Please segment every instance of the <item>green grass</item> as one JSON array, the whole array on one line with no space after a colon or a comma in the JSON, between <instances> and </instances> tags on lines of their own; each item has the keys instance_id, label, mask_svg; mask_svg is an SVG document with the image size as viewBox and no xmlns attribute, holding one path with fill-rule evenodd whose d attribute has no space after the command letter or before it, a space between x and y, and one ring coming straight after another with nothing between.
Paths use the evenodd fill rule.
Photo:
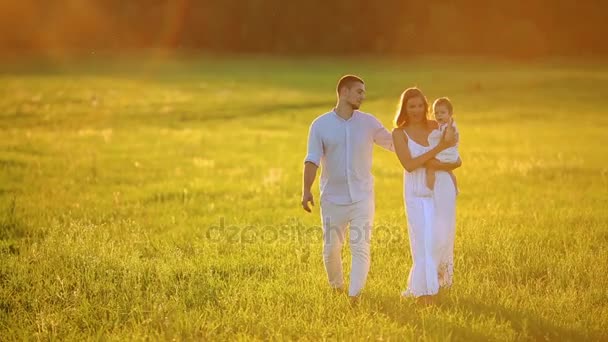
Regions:
<instances>
[{"instance_id":1,"label":"green grass","mask_svg":"<svg viewBox=\"0 0 608 342\"><path fill-rule=\"evenodd\" d=\"M531 64L431 59L408 60L258 59L189 59L166 61L89 62L67 66L31 65L0 73L0 334L3 340L36 339L82 340L284 338L326 339L519 340L608 340L608 210L608 134L608 65L569 61ZM366 79L368 96L362 108L389 126L402 89L417 84L430 99L448 95L454 103L462 141L460 149L464 164L457 172L461 194L458 199L454 286L435 307L423 308L400 298L411 262L402 198L402 170L395 156L379 148L375 150L376 224L372 245L372 267L360 306L351 308L346 297L329 292L321 256L322 239L317 206L311 216L299 207L302 165L309 122L333 107L335 82L342 73L355 73ZM344 249L345 272L349 271L349 249Z\"/></svg>"}]
</instances>

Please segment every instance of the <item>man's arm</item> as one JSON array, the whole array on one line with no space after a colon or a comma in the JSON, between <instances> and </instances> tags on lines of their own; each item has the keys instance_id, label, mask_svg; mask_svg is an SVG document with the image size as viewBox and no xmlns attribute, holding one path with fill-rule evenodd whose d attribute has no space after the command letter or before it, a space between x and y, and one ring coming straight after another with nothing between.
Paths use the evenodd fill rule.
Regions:
<instances>
[{"instance_id":1,"label":"man's arm","mask_svg":"<svg viewBox=\"0 0 608 342\"><path fill-rule=\"evenodd\" d=\"M322 140L319 135L318 130L318 126L313 122L309 130L307 153L306 157L304 161L303 180L302 197L301 202L302 208L308 212L312 212L308 204L310 202L314 207L314 202L311 190L312 185L314 182L320 161L324 153Z\"/></svg>"},{"instance_id":2,"label":"man's arm","mask_svg":"<svg viewBox=\"0 0 608 342\"><path fill-rule=\"evenodd\" d=\"M303 183L302 198L301 204L304 210L311 213L311 210L308 203L310 202L311 205L314 206L314 201L313 196L311 190L312 185L316 177L318 166L313 163L307 160L304 165L303 179Z\"/></svg>"},{"instance_id":3,"label":"man's arm","mask_svg":"<svg viewBox=\"0 0 608 342\"><path fill-rule=\"evenodd\" d=\"M375 130L373 138L375 143L380 146L392 152L396 151L395 150L392 134L377 120L377 126Z\"/></svg>"}]
</instances>

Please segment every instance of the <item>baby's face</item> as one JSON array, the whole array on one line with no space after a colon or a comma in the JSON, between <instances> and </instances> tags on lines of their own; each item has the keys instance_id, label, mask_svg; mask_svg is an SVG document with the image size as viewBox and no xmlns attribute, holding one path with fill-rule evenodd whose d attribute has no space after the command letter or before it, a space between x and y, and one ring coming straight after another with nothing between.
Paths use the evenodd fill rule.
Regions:
<instances>
[{"instance_id":1,"label":"baby's face","mask_svg":"<svg viewBox=\"0 0 608 342\"><path fill-rule=\"evenodd\" d=\"M443 124L448 123L451 116L451 114L448 109L447 106L441 105L434 107L434 115L436 120L440 125Z\"/></svg>"}]
</instances>

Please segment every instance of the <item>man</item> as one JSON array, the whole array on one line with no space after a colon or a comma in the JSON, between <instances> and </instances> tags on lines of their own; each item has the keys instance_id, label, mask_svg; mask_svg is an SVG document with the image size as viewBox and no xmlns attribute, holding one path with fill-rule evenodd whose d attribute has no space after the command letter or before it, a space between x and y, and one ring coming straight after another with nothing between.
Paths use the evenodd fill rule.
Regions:
<instances>
[{"instance_id":1,"label":"man","mask_svg":"<svg viewBox=\"0 0 608 342\"><path fill-rule=\"evenodd\" d=\"M351 74L341 77L336 88L338 100L336 107L331 111L316 118L310 126L308 141L308 151L305 161L303 181L302 208L308 212L312 212L308 204L315 205L311 190L319 165L322 169L320 183L321 201L321 214L324 240L323 253L325 266L330 286L339 291L345 290L342 269L341 251L347 227L350 223L350 242L352 262L348 295L355 300L365 284L370 264L370 241L375 209L374 202L373 177L371 173L373 145L375 143L393 152L392 134L374 117L358 110L365 97L365 85L362 79Z\"/></svg>"}]
</instances>

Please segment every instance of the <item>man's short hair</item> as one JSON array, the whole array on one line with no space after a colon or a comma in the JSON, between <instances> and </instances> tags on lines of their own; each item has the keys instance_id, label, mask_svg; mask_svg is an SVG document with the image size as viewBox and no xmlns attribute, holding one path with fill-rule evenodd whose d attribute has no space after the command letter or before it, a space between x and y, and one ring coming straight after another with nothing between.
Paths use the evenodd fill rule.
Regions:
<instances>
[{"instance_id":1,"label":"man's short hair","mask_svg":"<svg viewBox=\"0 0 608 342\"><path fill-rule=\"evenodd\" d=\"M354 83L358 83L365 84L363 80L359 77L354 75L343 75L338 82L336 89L336 92L339 94L341 88L346 87L350 88Z\"/></svg>"}]
</instances>

